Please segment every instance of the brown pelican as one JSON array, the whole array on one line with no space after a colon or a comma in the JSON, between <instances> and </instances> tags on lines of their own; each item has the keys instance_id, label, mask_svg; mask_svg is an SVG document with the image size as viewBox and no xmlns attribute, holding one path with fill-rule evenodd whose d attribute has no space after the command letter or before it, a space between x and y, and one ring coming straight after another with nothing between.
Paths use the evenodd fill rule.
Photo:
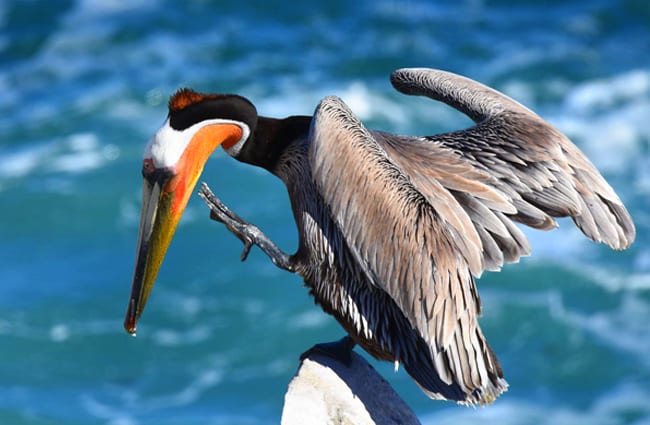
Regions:
<instances>
[{"instance_id":1,"label":"brown pelican","mask_svg":"<svg viewBox=\"0 0 650 425\"><path fill-rule=\"evenodd\" d=\"M211 217L221 222L244 243L243 260L253 244L259 246L277 266L302 276L316 302L339 322L350 336L339 344L350 350L356 343L376 358L401 364L430 398L448 399L467 404L491 402L507 388L499 361L486 341L478 322L482 307L474 280L485 270L495 270L530 253L529 242L514 222L544 230L556 227L555 217L570 217L587 237L619 250L629 247L635 236L634 224L619 198L587 158L567 137L528 109L503 94L465 77L433 69L402 69L392 73L391 82L399 92L440 100L466 114L477 124L469 129L431 136L401 136L367 129L339 97L324 97L312 116L293 116L281 120L259 116L251 101L236 95L201 94L185 88L170 97L168 118L147 145L143 163L143 203L132 292L124 327L133 334L177 224L208 157L220 145L237 160L265 168L286 183L299 236L296 254L286 255L255 226L244 221L222 203L204 186L201 193L212 209Z\"/></svg>"}]
</instances>

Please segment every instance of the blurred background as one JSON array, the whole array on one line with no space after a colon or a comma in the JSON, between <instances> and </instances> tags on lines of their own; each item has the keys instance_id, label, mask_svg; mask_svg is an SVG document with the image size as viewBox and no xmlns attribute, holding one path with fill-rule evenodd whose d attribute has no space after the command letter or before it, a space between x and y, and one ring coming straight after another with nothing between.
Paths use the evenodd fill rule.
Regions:
<instances>
[{"instance_id":1,"label":"blurred background","mask_svg":"<svg viewBox=\"0 0 650 425\"><path fill-rule=\"evenodd\" d=\"M321 97L332 94L342 97L369 127L395 132L426 135L470 125L463 115L429 100L394 93L387 79L391 71L402 66L429 66L461 73L508 93L560 128L593 160L627 205L637 224L637 241L630 250L618 253L586 240L567 220L553 233L528 232L534 255L498 273L487 273L478 283L484 305L483 330L502 363L511 389L491 407L472 409L426 398L402 369L395 375L392 364L371 363L390 381L425 424L575 424L650 424L650 214L650 4L646 0L536 1L471 0L319 2L121 0L0 1L0 424L278 424L285 390L297 368L299 354L315 343L339 339L344 331L315 305L298 277L277 269L255 248L246 263L239 263L241 243L221 226L207 219L208 211L197 196L192 197L135 338L123 332L122 322L131 283L140 204L142 151L148 139L165 119L167 98L179 87L189 86L202 91L239 93L251 99L263 115L311 114ZM219 150L210 161L202 178L236 212L262 229L287 252L296 250L296 234L284 185L266 172L236 162Z\"/></svg>"}]
</instances>

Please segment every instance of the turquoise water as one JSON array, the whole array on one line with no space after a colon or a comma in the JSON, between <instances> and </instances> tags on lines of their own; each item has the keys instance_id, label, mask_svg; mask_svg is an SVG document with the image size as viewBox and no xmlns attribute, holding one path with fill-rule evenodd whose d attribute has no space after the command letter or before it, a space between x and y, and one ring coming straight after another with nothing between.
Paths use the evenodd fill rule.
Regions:
<instances>
[{"instance_id":1,"label":"turquoise water","mask_svg":"<svg viewBox=\"0 0 650 425\"><path fill-rule=\"evenodd\" d=\"M135 339L121 329L132 272L139 214L141 153L147 140L165 118L167 97L180 86L246 95L264 115L310 114L320 98L331 93L342 97L370 127L396 132L431 133L467 126L468 119L430 101L395 94L386 79L393 69L406 66L430 66L460 72L498 88L531 107L569 135L596 163L627 205L637 224L638 238L633 248L620 254L586 240L567 220L553 233L528 232L535 255L498 273L488 273L478 282L484 305L483 329L503 365L511 389L491 407L472 409L427 399L404 372L394 373L392 365L373 363L427 424L650 424L650 216L650 7L645 0L520 2L492 1L322 1L309 4L282 1L74 1L0 1L0 424L278 424L285 389L297 367L299 354L315 343L340 338L342 329L315 306L297 277L278 270L256 249L240 264L240 241L208 219L206 209L196 195L190 202ZM240 215L259 226L286 251L294 251L296 234L283 185L267 173L236 162L220 152L211 159L203 178Z\"/></svg>"}]
</instances>

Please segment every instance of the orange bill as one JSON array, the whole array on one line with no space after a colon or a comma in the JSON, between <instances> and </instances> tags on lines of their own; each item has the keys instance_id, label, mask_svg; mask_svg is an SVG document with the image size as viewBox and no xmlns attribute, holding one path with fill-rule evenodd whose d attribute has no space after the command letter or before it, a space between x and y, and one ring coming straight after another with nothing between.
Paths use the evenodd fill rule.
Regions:
<instances>
[{"instance_id":1,"label":"orange bill","mask_svg":"<svg viewBox=\"0 0 650 425\"><path fill-rule=\"evenodd\" d=\"M227 123L218 123L202 127L192 138L175 166L162 173L158 173L155 178L145 178L143 182L143 199L132 288L124 324L125 329L131 334L135 335L137 324L150 294L170 243L187 203L208 158L217 147L222 144L226 147L231 146L242 138L242 129L238 125Z\"/></svg>"}]
</instances>

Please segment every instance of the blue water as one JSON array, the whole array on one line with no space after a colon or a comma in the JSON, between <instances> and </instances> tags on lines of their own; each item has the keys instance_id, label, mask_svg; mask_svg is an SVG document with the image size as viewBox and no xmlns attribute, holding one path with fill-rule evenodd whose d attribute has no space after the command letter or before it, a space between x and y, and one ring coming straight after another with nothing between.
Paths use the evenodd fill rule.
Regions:
<instances>
[{"instance_id":1,"label":"blue water","mask_svg":"<svg viewBox=\"0 0 650 425\"><path fill-rule=\"evenodd\" d=\"M165 118L167 96L182 85L208 91L241 93L254 101L263 115L310 114L320 98L331 93L342 97L369 126L390 131L424 134L459 128L470 123L464 116L427 100L395 94L387 79L391 70L406 66L432 66L465 74L509 93L563 130L590 156L626 203L637 224L638 238L633 248L620 254L586 240L567 220L553 233L528 232L535 255L498 273L487 273L479 283L485 311L481 326L503 365L511 389L490 407L471 409L427 399L404 372L394 373L391 365L372 362L427 424L650 424L650 169L650 5L646 0L492 1L324 1L317 2L209 1L0 1L0 424L278 424L286 386L297 368L299 354L313 344L342 337L340 326L313 304L299 278L276 269L257 249L244 264L239 262L240 242L209 219L198 196L191 199L135 339L121 329L133 266L139 214L141 153L147 140ZM267 173L239 163L220 152L211 159L203 178L239 214L260 227L286 251L295 250L296 235L284 187Z\"/></svg>"}]
</instances>

